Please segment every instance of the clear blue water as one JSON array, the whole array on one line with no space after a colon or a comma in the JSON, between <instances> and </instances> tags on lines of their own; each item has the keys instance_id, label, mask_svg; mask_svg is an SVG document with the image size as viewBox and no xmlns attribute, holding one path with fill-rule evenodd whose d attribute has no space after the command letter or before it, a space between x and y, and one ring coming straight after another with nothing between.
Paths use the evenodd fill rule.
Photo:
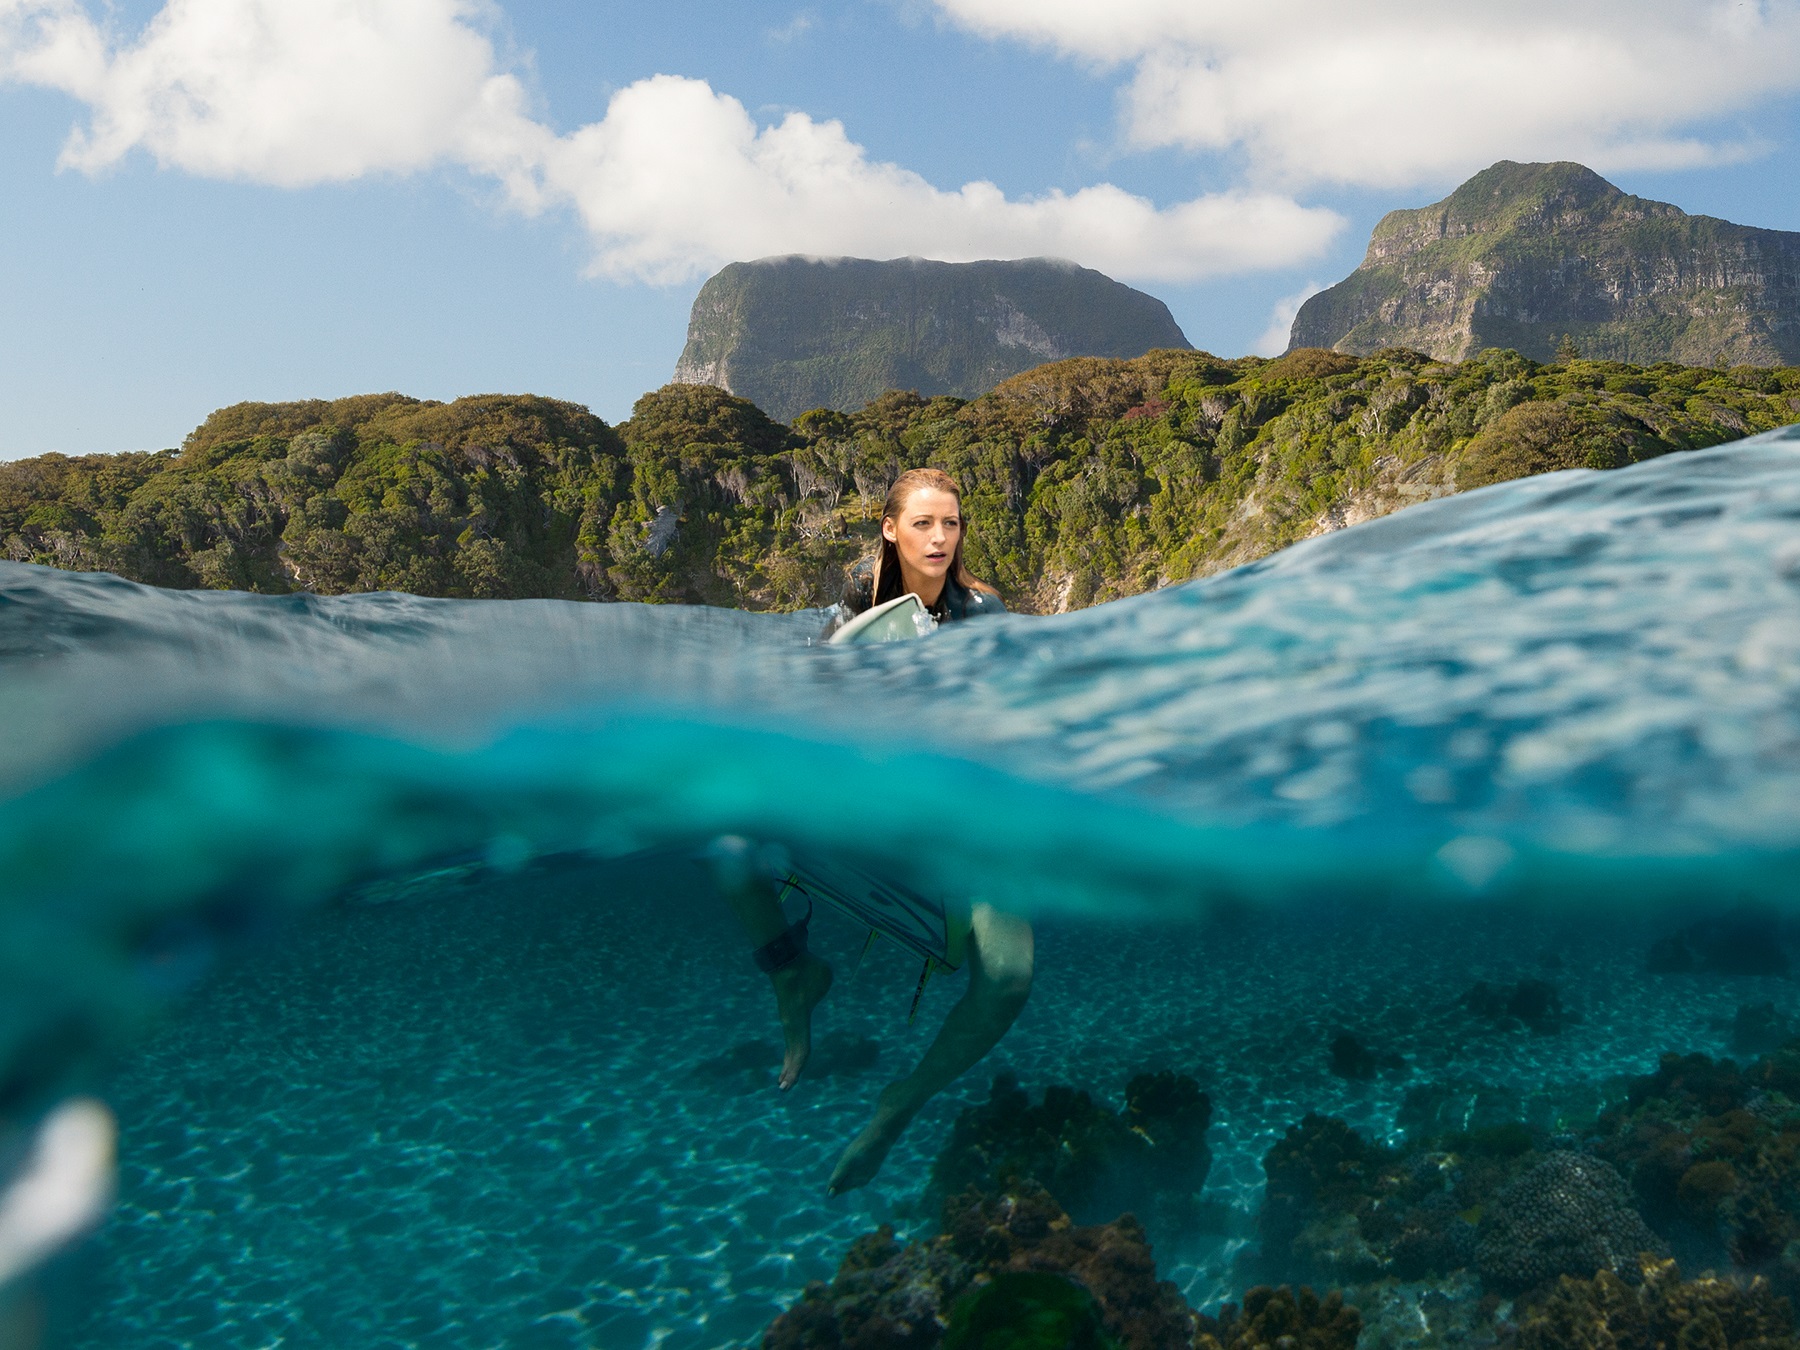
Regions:
<instances>
[{"instance_id":1,"label":"clear blue water","mask_svg":"<svg viewBox=\"0 0 1800 1350\"><path fill-rule=\"evenodd\" d=\"M1645 975L1645 947L1689 913L1749 897L1792 906L1800 862L1800 439L1778 435L1611 472L1555 474L1417 507L1208 581L1049 620L1019 616L944 630L923 643L850 652L812 644L819 618L640 607L167 593L110 579L0 564L0 1056L22 1113L77 1085L99 1091L122 1121L120 1201L108 1225L53 1273L52 1345L740 1346L875 1220L921 1224L917 1198L949 1120L1001 1068L1111 1094L1144 1066L1192 1071L1215 1098L1213 1195L1248 1214L1268 1140L1310 1108L1386 1133L1409 1083L1468 1082L1544 1103L1594 1093L1668 1049L1722 1051L1738 1004L1798 1004L1788 980ZM767 1090L773 1009L693 851L722 831L847 854L891 874L1030 911L1040 926L1039 979L1026 1013L992 1058L920 1117L870 1189L827 1200L822 1182L883 1081L907 1067L956 990L935 984L916 1027L904 1023L915 970L881 950L824 1005L820 1061L787 1099ZM1584 1020L1555 1038L1472 1033L1448 1011L1473 981L1551 976ZM1236 1236L1213 1233L1166 1243L1158 1259L1197 1303L1225 1295ZM1351 1084L1327 1073L1324 1046L1344 1029L1405 1058L1410 1074ZM822 918L816 941L848 971L862 935Z\"/></svg>"}]
</instances>

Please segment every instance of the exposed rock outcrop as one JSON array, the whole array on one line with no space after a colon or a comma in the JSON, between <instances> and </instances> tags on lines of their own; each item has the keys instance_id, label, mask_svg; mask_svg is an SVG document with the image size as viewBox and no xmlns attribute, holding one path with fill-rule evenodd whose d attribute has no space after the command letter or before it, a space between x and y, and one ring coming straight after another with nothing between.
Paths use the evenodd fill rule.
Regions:
<instances>
[{"instance_id":1,"label":"exposed rock outcrop","mask_svg":"<svg viewBox=\"0 0 1800 1350\"><path fill-rule=\"evenodd\" d=\"M1504 161L1475 176L1440 203L1386 214L1374 231L1364 261L1350 277L1304 303L1293 324L1290 348L1328 347L1364 355L1389 347L1411 347L1443 360L1461 360L1486 348L1508 348L1543 362L1572 347L1586 357L1647 365L1668 360L1693 365L1776 365L1800 361L1800 233L1747 227L1628 194L1577 163L1522 164Z\"/></svg>"},{"instance_id":2,"label":"exposed rock outcrop","mask_svg":"<svg viewBox=\"0 0 1800 1350\"><path fill-rule=\"evenodd\" d=\"M818 406L850 412L892 388L971 399L1041 363L1077 356L1132 358L1156 348L1191 348L1163 302L1093 271L1055 259L948 263L912 258L883 261L795 257L731 264L704 283L691 312L688 340L673 377L677 383L713 384L753 401L781 421Z\"/></svg>"}]
</instances>

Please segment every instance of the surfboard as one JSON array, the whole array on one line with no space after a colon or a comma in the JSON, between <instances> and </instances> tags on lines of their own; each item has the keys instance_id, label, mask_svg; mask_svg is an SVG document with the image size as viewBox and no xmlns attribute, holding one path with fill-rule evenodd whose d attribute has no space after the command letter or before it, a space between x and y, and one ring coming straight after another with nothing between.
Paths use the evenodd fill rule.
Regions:
<instances>
[{"instance_id":1,"label":"surfboard","mask_svg":"<svg viewBox=\"0 0 1800 1350\"><path fill-rule=\"evenodd\" d=\"M945 904L831 858L813 855L795 855L786 880L786 889L838 909L860 924L922 959L945 969L956 969L961 963L961 950L953 950L950 914ZM966 916L961 927L966 930Z\"/></svg>"},{"instance_id":2,"label":"surfboard","mask_svg":"<svg viewBox=\"0 0 1800 1350\"><path fill-rule=\"evenodd\" d=\"M908 592L893 600L872 607L856 617L830 637L830 644L856 644L889 642L915 639L931 632L936 623L915 594Z\"/></svg>"},{"instance_id":3,"label":"surfboard","mask_svg":"<svg viewBox=\"0 0 1800 1350\"><path fill-rule=\"evenodd\" d=\"M795 857L783 891L793 891L834 907L870 930L870 944L879 934L924 962L908 1018L910 1024L933 969L952 970L959 968L968 927L966 914L962 916L953 941L952 918L944 904L839 861L816 857ZM865 644L913 640L929 634L937 625L918 597L910 592L863 612L830 637L833 644Z\"/></svg>"}]
</instances>

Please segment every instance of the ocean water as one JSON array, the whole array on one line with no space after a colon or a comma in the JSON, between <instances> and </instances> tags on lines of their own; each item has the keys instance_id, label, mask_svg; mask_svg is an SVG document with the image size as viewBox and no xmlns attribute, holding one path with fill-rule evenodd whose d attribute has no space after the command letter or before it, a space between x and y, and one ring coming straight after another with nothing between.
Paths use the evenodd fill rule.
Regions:
<instances>
[{"instance_id":1,"label":"ocean water","mask_svg":"<svg viewBox=\"0 0 1800 1350\"><path fill-rule=\"evenodd\" d=\"M1738 1006L1800 1010L1790 979L1646 974L1647 946L1685 921L1748 901L1792 911L1800 885L1800 436L1780 433L1615 471L1551 474L1416 507L1215 578L1057 618L1007 616L882 649L821 648L819 614L763 616L679 608L157 592L111 578L0 564L0 1111L18 1132L68 1093L97 1094L120 1120L118 1200L99 1229L43 1276L51 1346L741 1346L876 1222L926 1227L921 1191L952 1117L1005 1068L1031 1088L1072 1082L1114 1102L1133 1071L1169 1067L1197 1076L1216 1104L1208 1192L1235 1220L1158 1243L1159 1266L1198 1304L1228 1296L1271 1138L1311 1109L1389 1136L1408 1086L1475 1084L1529 1112L1602 1096L1667 1050L1725 1053ZM916 886L982 898L1033 917L1040 955L1032 1001L997 1051L918 1117L871 1187L830 1199L823 1183L881 1087L921 1052L961 980L935 981L909 1027L914 966L879 946L850 979L863 934L821 914L814 943L840 969L808 1074L790 1095L773 1093L774 1007L697 855L722 833L846 857ZM1553 1037L1471 1027L1457 1002L1473 982L1549 978L1581 1020ZM1331 1076L1326 1047L1347 1030L1403 1066L1364 1082Z\"/></svg>"}]
</instances>

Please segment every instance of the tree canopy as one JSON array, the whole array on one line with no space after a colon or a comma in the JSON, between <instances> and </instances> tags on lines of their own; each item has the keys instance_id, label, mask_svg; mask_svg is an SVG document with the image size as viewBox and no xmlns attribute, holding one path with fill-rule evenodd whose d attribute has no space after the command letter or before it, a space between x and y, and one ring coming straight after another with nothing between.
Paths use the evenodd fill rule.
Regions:
<instances>
[{"instance_id":1,"label":"tree canopy","mask_svg":"<svg viewBox=\"0 0 1800 1350\"><path fill-rule=\"evenodd\" d=\"M968 562L1017 608L1045 613L1127 595L1247 562L1314 533L1453 491L1571 466L1607 469L1800 421L1800 368L1634 367L1577 358L1543 366L1505 350L1447 364L1401 349L1362 358L1306 348L1272 361L1162 350L1131 361L1083 358L1040 366L971 401L890 391L857 412L809 411L788 426L711 385L670 385L644 396L617 429L577 405L533 396L480 396L433 404L394 394L219 409L175 450L0 462L0 558L118 574L155 585L333 593L393 589L438 596L674 601L767 609L825 604L836 597L846 565L873 543L882 497L899 472L929 463L960 480L971 525Z\"/></svg>"}]
</instances>

